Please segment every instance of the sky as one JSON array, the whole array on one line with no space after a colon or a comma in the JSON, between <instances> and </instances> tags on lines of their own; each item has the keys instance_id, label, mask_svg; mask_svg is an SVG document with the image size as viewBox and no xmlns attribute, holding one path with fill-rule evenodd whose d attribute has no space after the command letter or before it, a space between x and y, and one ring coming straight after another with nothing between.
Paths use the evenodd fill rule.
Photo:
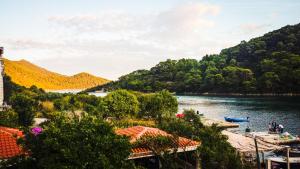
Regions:
<instances>
[{"instance_id":1,"label":"sky","mask_svg":"<svg viewBox=\"0 0 300 169\"><path fill-rule=\"evenodd\" d=\"M300 1L296 0L217 0L206 1L200 0L95 0L0 0L0 46L5 47L4 57L13 60L24 59L52 71L67 75L71 75L81 72L85 72L113 80L138 69L148 69L167 59L193 58L200 60L205 54L218 54L221 50L238 44L243 40L248 40L284 26L300 23Z\"/></svg>"}]
</instances>

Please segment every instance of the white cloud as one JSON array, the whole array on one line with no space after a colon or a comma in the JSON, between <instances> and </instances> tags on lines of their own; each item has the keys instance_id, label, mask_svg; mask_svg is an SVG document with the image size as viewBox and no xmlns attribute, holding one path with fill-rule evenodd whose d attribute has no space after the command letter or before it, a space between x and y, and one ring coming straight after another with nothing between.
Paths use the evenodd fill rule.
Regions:
<instances>
[{"instance_id":1,"label":"white cloud","mask_svg":"<svg viewBox=\"0 0 300 169\"><path fill-rule=\"evenodd\" d=\"M178 6L167 11L161 13L157 16L156 20L157 24L154 26L158 26L162 29L170 30L189 31L193 31L196 29L201 28L205 28L214 26L214 22L210 20L204 18L204 16L211 15L217 15L221 9L217 6L204 4L198 3L200 4L189 4L181 6Z\"/></svg>"},{"instance_id":2,"label":"white cloud","mask_svg":"<svg viewBox=\"0 0 300 169\"><path fill-rule=\"evenodd\" d=\"M80 32L88 32L88 33L100 31L109 32L114 32L114 33L122 31L127 31L134 30L136 31L139 27L138 23L142 23L140 17L137 17L124 12L116 11L104 11L97 15L83 15L67 16L63 15L51 16L48 19L49 22L56 25L57 26L62 26L66 28L70 28Z\"/></svg>"},{"instance_id":3,"label":"white cloud","mask_svg":"<svg viewBox=\"0 0 300 169\"><path fill-rule=\"evenodd\" d=\"M8 39L4 40L8 47L15 51L21 53L29 50L34 51L44 52L43 56L47 55L48 57L33 57L35 62L53 70L70 74L73 72L85 71L90 72L110 78L115 79L120 76L136 69L148 68L167 58L172 58L176 59L189 56L199 58L206 54L215 53L228 44L219 39L212 39L211 35L206 34L207 29L213 29L217 23L212 19L220 13L220 7L212 4L194 3L190 3L174 7L168 10L157 13L145 14L139 15L128 12L120 11L103 11L97 14L79 15L70 16L62 15L50 16L48 20L52 32L48 39ZM55 68L55 64L60 65ZM71 65L77 65L72 67Z\"/></svg>"},{"instance_id":4,"label":"white cloud","mask_svg":"<svg viewBox=\"0 0 300 169\"><path fill-rule=\"evenodd\" d=\"M269 24L259 24L251 23L248 23L240 25L240 28L243 33L247 34L252 33L256 33L260 31L265 29L266 28L270 26Z\"/></svg>"},{"instance_id":5,"label":"white cloud","mask_svg":"<svg viewBox=\"0 0 300 169\"><path fill-rule=\"evenodd\" d=\"M170 30L177 29L182 29L183 31L190 30L201 27L210 27L214 25L212 21L202 18L205 16L213 15L217 15L220 11L220 7L215 5L198 3L190 3L179 6L170 9L156 14L145 14L139 16L128 12L118 11L103 11L96 15L82 15L68 16L64 15L50 16L48 19L49 22L68 28L72 28L81 31L95 31L114 32L114 33L122 31L134 31L138 32L151 31L152 29L156 29L156 31L162 29L170 28Z\"/></svg>"}]
</instances>

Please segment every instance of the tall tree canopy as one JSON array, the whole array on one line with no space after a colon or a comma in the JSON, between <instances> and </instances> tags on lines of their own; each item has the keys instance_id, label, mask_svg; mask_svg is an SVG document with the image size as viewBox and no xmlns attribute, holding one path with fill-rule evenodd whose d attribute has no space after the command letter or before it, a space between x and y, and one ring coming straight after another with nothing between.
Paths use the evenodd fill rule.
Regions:
<instances>
[{"instance_id":1,"label":"tall tree canopy","mask_svg":"<svg viewBox=\"0 0 300 169\"><path fill-rule=\"evenodd\" d=\"M193 59L168 60L159 63L149 70L138 70L119 78L119 80L100 86L89 89L88 91L103 89L111 90L120 88L148 92L159 91L165 89L173 92L182 93L225 92L254 93L286 93L291 92L300 93L300 24L291 26L286 26L278 30L268 33L261 37L255 38L247 42L243 41L239 44L233 47L222 50L219 55L205 55L200 61Z\"/></svg>"}]
</instances>

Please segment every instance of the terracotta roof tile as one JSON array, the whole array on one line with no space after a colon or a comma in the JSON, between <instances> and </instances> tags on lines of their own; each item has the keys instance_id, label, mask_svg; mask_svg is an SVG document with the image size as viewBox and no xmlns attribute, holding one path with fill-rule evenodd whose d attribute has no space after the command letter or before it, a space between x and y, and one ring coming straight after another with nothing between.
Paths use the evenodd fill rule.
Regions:
<instances>
[{"instance_id":1,"label":"terracotta roof tile","mask_svg":"<svg viewBox=\"0 0 300 169\"><path fill-rule=\"evenodd\" d=\"M22 148L18 145L17 144L17 138L20 137L24 137L24 136L21 130L5 127L0 126L0 159L5 159L13 157L18 155L23 154L23 152Z\"/></svg>"},{"instance_id":2,"label":"terracotta roof tile","mask_svg":"<svg viewBox=\"0 0 300 169\"><path fill-rule=\"evenodd\" d=\"M133 127L121 129L117 129L115 132L119 135L125 135L130 137L130 142L133 143L143 136L171 136L171 134L169 134L166 132L157 128L146 127L142 126L135 126ZM200 142L194 141L183 137L179 137L178 143L178 147L182 149L182 151L185 150L193 150L199 146L200 144ZM137 147L132 149L132 153L130 157L131 159L136 158L148 156L152 156L154 154L147 148L141 147Z\"/></svg>"}]
</instances>

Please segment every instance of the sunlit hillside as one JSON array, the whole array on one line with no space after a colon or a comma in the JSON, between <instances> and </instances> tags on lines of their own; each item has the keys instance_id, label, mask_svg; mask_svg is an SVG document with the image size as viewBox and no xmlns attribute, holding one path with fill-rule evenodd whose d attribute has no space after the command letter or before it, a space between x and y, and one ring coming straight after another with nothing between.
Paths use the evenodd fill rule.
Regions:
<instances>
[{"instance_id":1,"label":"sunlit hillside","mask_svg":"<svg viewBox=\"0 0 300 169\"><path fill-rule=\"evenodd\" d=\"M25 60L15 61L4 59L5 71L6 74L11 77L12 81L18 84L28 87L35 85L38 87L49 90L72 89L83 89L103 84L108 82L108 80L103 78L94 76L87 73L81 73L71 76L67 76L52 72L40 67L33 64Z\"/></svg>"}]
</instances>

